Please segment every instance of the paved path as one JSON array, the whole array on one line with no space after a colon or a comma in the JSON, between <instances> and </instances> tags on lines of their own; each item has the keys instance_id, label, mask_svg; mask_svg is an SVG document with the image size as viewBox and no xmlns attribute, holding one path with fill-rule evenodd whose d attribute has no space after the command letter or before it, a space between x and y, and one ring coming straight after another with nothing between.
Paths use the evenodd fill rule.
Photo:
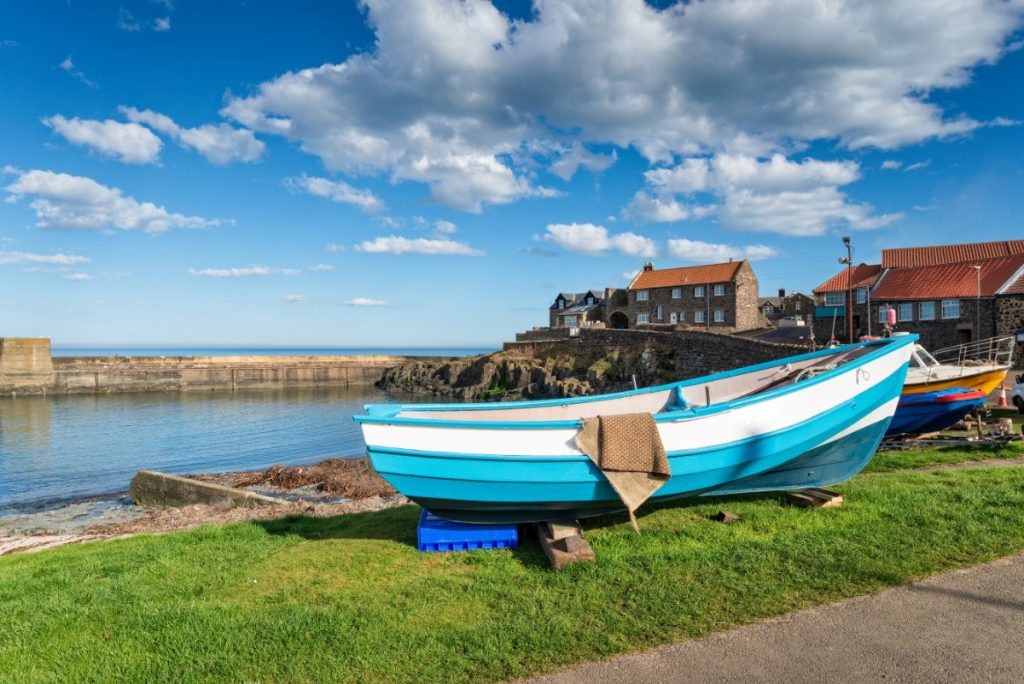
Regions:
<instances>
[{"instance_id":1,"label":"paved path","mask_svg":"<svg viewBox=\"0 0 1024 684\"><path fill-rule=\"evenodd\" d=\"M553 683L583 682L587 684L667 682L743 682L801 683L885 681L890 682L1024 682L1024 553L991 563L824 607L799 612L778 619L603 662L592 663L531 681Z\"/></svg>"}]
</instances>

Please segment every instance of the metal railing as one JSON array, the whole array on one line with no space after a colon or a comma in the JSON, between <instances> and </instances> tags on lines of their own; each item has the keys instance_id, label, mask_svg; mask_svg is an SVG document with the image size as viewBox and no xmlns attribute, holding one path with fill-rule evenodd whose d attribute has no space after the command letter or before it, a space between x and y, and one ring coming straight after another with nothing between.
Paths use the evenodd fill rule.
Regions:
<instances>
[{"instance_id":1,"label":"metal railing","mask_svg":"<svg viewBox=\"0 0 1024 684\"><path fill-rule=\"evenodd\" d=\"M986 365L1001 366L1012 366L1015 340L1011 334L1007 336L995 337L945 348L931 352L932 356L943 365L970 366Z\"/></svg>"}]
</instances>

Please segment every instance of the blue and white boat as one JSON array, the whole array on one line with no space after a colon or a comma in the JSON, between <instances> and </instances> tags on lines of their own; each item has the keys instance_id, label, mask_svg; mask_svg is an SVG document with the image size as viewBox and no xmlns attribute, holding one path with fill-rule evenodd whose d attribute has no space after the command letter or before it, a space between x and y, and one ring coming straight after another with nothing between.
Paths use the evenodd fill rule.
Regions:
<instances>
[{"instance_id":1,"label":"blue and white boat","mask_svg":"<svg viewBox=\"0 0 1024 684\"><path fill-rule=\"evenodd\" d=\"M941 431L952 426L987 401L987 394L982 390L959 387L953 387L930 392L902 395L895 414L886 433L887 437L909 434L916 434Z\"/></svg>"},{"instance_id":2,"label":"blue and white boat","mask_svg":"<svg viewBox=\"0 0 1024 684\"><path fill-rule=\"evenodd\" d=\"M593 516L625 509L596 465L574 444L584 417L651 412L669 459L672 476L651 498L656 501L710 494L725 494L830 485L849 479L867 464L882 439L897 408L916 334L832 348L672 384L612 394L567 399L469 404L368 404L366 414L354 417L361 426L372 465L395 489L442 518L466 522L524 522Z\"/></svg>"}]
</instances>

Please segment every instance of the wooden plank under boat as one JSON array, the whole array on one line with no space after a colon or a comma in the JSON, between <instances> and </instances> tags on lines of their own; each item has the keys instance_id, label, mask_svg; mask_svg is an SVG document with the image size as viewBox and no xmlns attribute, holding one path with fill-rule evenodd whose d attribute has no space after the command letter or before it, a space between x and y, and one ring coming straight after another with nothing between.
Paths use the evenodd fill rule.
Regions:
<instances>
[{"instance_id":1,"label":"wooden plank under boat","mask_svg":"<svg viewBox=\"0 0 1024 684\"><path fill-rule=\"evenodd\" d=\"M864 467L876 450L896 409L916 336L904 336L828 349L662 386L598 396L535 401L447 404L368 405L366 414L358 416L373 467L400 492L442 518L470 522L532 522L553 519L574 519L623 510L623 506L599 469L573 442L584 418L602 415L651 412L668 455L673 477L651 497L655 501L702 495L826 486L846 480Z\"/></svg>"}]
</instances>

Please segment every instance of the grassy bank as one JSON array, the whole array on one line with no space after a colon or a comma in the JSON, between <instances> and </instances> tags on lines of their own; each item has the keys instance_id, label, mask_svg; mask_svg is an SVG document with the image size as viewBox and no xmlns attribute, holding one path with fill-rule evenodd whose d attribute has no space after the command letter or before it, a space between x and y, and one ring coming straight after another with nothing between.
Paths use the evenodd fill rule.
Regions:
<instances>
[{"instance_id":1,"label":"grassy bank","mask_svg":"<svg viewBox=\"0 0 1024 684\"><path fill-rule=\"evenodd\" d=\"M456 681L505 679L706 633L897 584L946 569L980 563L1024 548L1024 469L1010 468L917 473L880 473L842 486L848 501L838 510L804 510L781 505L779 496L752 496L657 508L642 517L643 535L637 536L618 518L591 521L588 534L599 562L555 575L534 544L512 552L423 555L414 549L417 508L324 519L301 518L126 539L0 559L0 680L291 681ZM744 518L728 526L707 519L722 507Z\"/></svg>"}]
</instances>

